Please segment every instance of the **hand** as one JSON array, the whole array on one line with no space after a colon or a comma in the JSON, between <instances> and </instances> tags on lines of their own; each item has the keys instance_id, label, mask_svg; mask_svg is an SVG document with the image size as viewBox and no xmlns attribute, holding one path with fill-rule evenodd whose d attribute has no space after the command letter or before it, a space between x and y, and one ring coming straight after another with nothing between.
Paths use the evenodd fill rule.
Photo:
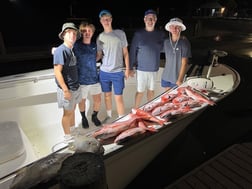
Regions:
<instances>
[{"instance_id":1,"label":"hand","mask_svg":"<svg viewBox=\"0 0 252 189\"><path fill-rule=\"evenodd\" d=\"M64 91L64 98L67 100L71 100L72 96L71 92L68 90L66 91Z\"/></svg>"},{"instance_id":2,"label":"hand","mask_svg":"<svg viewBox=\"0 0 252 189\"><path fill-rule=\"evenodd\" d=\"M126 69L124 73L125 75L125 79L128 79L130 75L130 70L128 69Z\"/></svg>"},{"instance_id":3,"label":"hand","mask_svg":"<svg viewBox=\"0 0 252 189\"><path fill-rule=\"evenodd\" d=\"M135 73L135 71L134 70L130 70L129 76L132 77L134 77Z\"/></svg>"},{"instance_id":4,"label":"hand","mask_svg":"<svg viewBox=\"0 0 252 189\"><path fill-rule=\"evenodd\" d=\"M176 84L178 86L179 86L184 82L178 81L177 81Z\"/></svg>"}]
</instances>

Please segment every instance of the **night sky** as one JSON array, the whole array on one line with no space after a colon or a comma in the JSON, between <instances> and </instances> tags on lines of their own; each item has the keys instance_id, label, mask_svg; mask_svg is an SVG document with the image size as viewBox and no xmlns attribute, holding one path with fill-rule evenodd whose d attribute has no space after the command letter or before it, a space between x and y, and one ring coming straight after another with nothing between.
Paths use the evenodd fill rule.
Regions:
<instances>
[{"instance_id":1,"label":"night sky","mask_svg":"<svg viewBox=\"0 0 252 189\"><path fill-rule=\"evenodd\" d=\"M172 2L161 0L148 0L139 2L128 0L123 1L117 0L95 0L91 1L81 0L1 0L0 12L1 28L0 30L7 46L41 45L50 43L54 44L58 42L57 36L61 28L62 24L70 18L76 17L85 18L94 23L98 29L101 27L98 17L100 10L105 9L109 9L113 15L113 26L119 28L123 28L131 26L138 27L143 26L143 17L144 11L151 8L157 10L159 13L159 20L163 19L168 21L171 17L178 16L182 17L187 16L192 16L194 9L202 4L210 0L201 0L173 1L172 5L168 5ZM79 24L80 20L71 20ZM247 3L251 1L239 0L240 3L244 1Z\"/></svg>"}]
</instances>

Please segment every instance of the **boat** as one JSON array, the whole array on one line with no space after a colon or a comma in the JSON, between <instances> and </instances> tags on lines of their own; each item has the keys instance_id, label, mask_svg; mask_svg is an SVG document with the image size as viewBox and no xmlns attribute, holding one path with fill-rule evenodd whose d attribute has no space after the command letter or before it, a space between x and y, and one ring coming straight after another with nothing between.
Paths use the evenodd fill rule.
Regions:
<instances>
[{"instance_id":1,"label":"boat","mask_svg":"<svg viewBox=\"0 0 252 189\"><path fill-rule=\"evenodd\" d=\"M0 189L9 189L18 171L52 154L65 152L69 150L69 145L63 142L63 130L61 126L61 121L62 111L58 109L56 98L56 87L54 79L53 69L46 69L27 73L1 77L0 80L0 114L1 118L0 127L0 143ZM103 143L104 152L103 157L106 170L106 180L109 189L123 189L176 137L192 122L204 111L211 105L205 103L204 105L194 108L192 112L181 115L161 126L157 125L158 132L139 136L125 143L119 144L113 142ZM238 72L231 67L218 61L219 57L227 56L226 52L213 49L210 64L198 65L190 65L183 85L165 92L161 87L157 87L156 96L152 101L148 102L144 99L140 109L149 104L160 100L164 95L176 92L181 87L190 87L194 89L196 93L205 97L202 93L202 88L206 91L209 98L217 103L231 94L236 90L240 83L240 77ZM124 119L132 112L133 102L136 87L135 82L135 77L126 80L125 97L126 110L128 114L119 119L113 116L114 122L120 121ZM76 127L80 127L81 123L81 117L76 107ZM89 135L100 129L95 126L91 126L86 132ZM157 86L160 86L160 79L163 68L160 67L157 80ZM105 108L103 105L98 117L105 117ZM90 102L87 100L87 107L90 107ZM91 113L89 111L86 116L90 117ZM113 109L116 110L114 103L113 101ZM114 111L112 115L117 115ZM120 170L120 176L117 175Z\"/></svg>"}]
</instances>

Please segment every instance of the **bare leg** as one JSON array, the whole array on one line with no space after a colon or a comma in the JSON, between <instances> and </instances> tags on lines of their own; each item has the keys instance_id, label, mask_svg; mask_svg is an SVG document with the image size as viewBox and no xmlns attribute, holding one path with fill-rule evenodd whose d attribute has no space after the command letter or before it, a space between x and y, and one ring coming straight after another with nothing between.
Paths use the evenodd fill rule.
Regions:
<instances>
[{"instance_id":1,"label":"bare leg","mask_svg":"<svg viewBox=\"0 0 252 189\"><path fill-rule=\"evenodd\" d=\"M106 109L107 111L111 111L112 109L112 92L106 92L104 93L105 103Z\"/></svg>"},{"instance_id":2,"label":"bare leg","mask_svg":"<svg viewBox=\"0 0 252 189\"><path fill-rule=\"evenodd\" d=\"M93 111L97 111L97 113L100 109L101 103L101 94L95 94L97 95L93 95Z\"/></svg>"},{"instance_id":3,"label":"bare leg","mask_svg":"<svg viewBox=\"0 0 252 189\"><path fill-rule=\"evenodd\" d=\"M147 90L147 100L149 101L153 99L154 97L154 90Z\"/></svg>"},{"instance_id":4,"label":"bare leg","mask_svg":"<svg viewBox=\"0 0 252 189\"><path fill-rule=\"evenodd\" d=\"M118 116L123 116L125 114L125 110L123 98L123 95L115 95L115 99L117 110Z\"/></svg>"},{"instance_id":5,"label":"bare leg","mask_svg":"<svg viewBox=\"0 0 252 189\"><path fill-rule=\"evenodd\" d=\"M135 97L135 108L138 108L140 106L142 99L144 95L144 92L136 92Z\"/></svg>"},{"instance_id":6,"label":"bare leg","mask_svg":"<svg viewBox=\"0 0 252 189\"><path fill-rule=\"evenodd\" d=\"M65 110L63 111L62 124L64 132L66 135L69 134L70 134L70 127L74 126L75 124L75 109L73 110Z\"/></svg>"},{"instance_id":7,"label":"bare leg","mask_svg":"<svg viewBox=\"0 0 252 189\"><path fill-rule=\"evenodd\" d=\"M112 116L112 92L104 92L104 95L105 105L107 113L107 117L105 117L105 118L102 122L103 124L108 122L109 120Z\"/></svg>"},{"instance_id":8,"label":"bare leg","mask_svg":"<svg viewBox=\"0 0 252 189\"><path fill-rule=\"evenodd\" d=\"M85 110L85 105L86 99L82 99L80 103L78 104L79 110L80 112L84 112Z\"/></svg>"}]
</instances>

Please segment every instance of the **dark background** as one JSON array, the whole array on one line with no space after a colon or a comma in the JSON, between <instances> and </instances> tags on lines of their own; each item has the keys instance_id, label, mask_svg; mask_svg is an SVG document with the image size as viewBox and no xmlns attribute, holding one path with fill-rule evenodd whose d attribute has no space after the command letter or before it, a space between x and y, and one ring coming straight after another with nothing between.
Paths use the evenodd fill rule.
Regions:
<instances>
[{"instance_id":1,"label":"dark background","mask_svg":"<svg viewBox=\"0 0 252 189\"><path fill-rule=\"evenodd\" d=\"M143 15L145 10L152 8L158 12L158 21L157 26L163 27L163 26L171 17L175 17L189 18L195 15L196 11L201 5L209 2L213 2L213 0L189 0L173 1L173 2L161 0L148 0L139 2L128 0L123 1L115 0L95 0L91 1L79 0L1 0L0 5L0 31L4 39L6 49L15 46L51 46L59 43L57 36L61 29L62 24L67 21L72 21L79 25L81 20L88 19L96 25L98 32L101 28L98 16L99 12L103 9L109 9L113 15L113 26L116 28L134 28L143 26ZM233 9L240 10L249 9L252 4L250 0L219 0L218 2Z\"/></svg>"}]
</instances>

